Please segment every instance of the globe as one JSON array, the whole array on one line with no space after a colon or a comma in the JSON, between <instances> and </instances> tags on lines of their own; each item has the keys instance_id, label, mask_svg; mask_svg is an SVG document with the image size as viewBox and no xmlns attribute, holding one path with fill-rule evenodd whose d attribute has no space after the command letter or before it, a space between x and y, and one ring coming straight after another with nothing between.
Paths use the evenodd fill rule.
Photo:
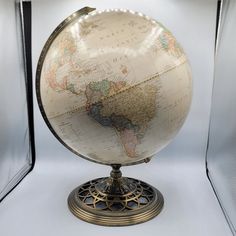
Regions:
<instances>
[{"instance_id":1,"label":"globe","mask_svg":"<svg viewBox=\"0 0 236 236\"><path fill-rule=\"evenodd\" d=\"M50 129L60 142L76 154L89 160L108 165L116 164L129 165L141 162L151 157L167 145L175 136L183 124L189 110L192 96L192 84L190 68L187 58L182 48L170 31L165 28L161 23L142 14L128 10L115 9L100 11L92 11L82 16L75 14L69 17L61 24L57 28L50 37L45 46L40 57L37 72L37 95L41 111L46 122Z\"/></svg>"},{"instance_id":2,"label":"globe","mask_svg":"<svg viewBox=\"0 0 236 236\"><path fill-rule=\"evenodd\" d=\"M183 50L170 31L157 21L143 14L127 10L117 9L97 11L93 8L85 7L76 12L64 20L55 30L46 42L39 59L36 76L36 89L39 106L44 119L49 128L59 141L76 154L91 161L112 166L111 176L91 180L75 188L68 197L68 207L75 216L85 221L99 225L114 226L130 225L144 222L151 219L160 213L164 204L164 199L160 191L154 187L140 180L128 177L123 177L119 167L123 165L131 165L148 161L156 153L166 146L175 136L183 124L189 110L192 96L192 83L189 63Z\"/></svg>"}]
</instances>

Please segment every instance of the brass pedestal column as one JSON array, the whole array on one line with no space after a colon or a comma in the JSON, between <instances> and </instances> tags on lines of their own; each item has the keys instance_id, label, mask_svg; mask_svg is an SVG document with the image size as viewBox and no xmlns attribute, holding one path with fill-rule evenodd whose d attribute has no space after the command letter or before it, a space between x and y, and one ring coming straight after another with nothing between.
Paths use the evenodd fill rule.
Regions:
<instances>
[{"instance_id":1,"label":"brass pedestal column","mask_svg":"<svg viewBox=\"0 0 236 236\"><path fill-rule=\"evenodd\" d=\"M126 177L122 177L122 174L120 170L121 165L112 165L113 168L109 177L100 178L92 180L78 187L71 192L68 198L68 205L71 212L77 217L90 223L107 226L121 226L137 224L150 220L161 212L164 204L164 200L162 194L155 188L146 183L136 179Z\"/></svg>"}]
</instances>

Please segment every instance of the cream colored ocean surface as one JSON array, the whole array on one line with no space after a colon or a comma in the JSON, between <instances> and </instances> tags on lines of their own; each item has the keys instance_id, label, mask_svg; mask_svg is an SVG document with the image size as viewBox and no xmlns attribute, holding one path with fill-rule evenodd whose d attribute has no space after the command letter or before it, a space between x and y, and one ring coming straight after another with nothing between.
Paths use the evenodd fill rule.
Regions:
<instances>
[{"instance_id":1,"label":"cream colored ocean surface","mask_svg":"<svg viewBox=\"0 0 236 236\"><path fill-rule=\"evenodd\" d=\"M42 68L40 80L40 95L45 114L52 128L63 143L75 152L92 160L106 164L129 164L150 157L168 144L174 137L183 124L190 106L192 93L192 83L189 65L184 52L171 33L159 23L141 14L123 10L111 10L101 12L93 11L86 16L75 19L60 32L52 43L45 57Z\"/></svg>"}]
</instances>

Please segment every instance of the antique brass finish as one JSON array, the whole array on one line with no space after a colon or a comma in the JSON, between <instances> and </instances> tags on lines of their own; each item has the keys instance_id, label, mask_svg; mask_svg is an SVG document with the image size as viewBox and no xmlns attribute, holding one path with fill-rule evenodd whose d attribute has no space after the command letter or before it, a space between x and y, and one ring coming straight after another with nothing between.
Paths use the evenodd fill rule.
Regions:
<instances>
[{"instance_id":1,"label":"antique brass finish","mask_svg":"<svg viewBox=\"0 0 236 236\"><path fill-rule=\"evenodd\" d=\"M68 205L71 212L77 217L90 223L107 226L121 226L137 224L150 220L161 212L164 204L164 200L162 194L155 188L139 180L131 178L123 177L120 170L121 165L112 165L113 170L111 172L110 177L100 178L92 180L78 187L71 192L68 198Z\"/></svg>"}]
</instances>

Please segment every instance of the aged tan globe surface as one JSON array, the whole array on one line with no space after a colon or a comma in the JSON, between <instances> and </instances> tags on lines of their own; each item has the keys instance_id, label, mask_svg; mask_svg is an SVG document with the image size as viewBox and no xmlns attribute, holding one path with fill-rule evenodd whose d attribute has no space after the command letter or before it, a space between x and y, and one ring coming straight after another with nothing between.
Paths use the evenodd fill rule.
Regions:
<instances>
[{"instance_id":1,"label":"aged tan globe surface","mask_svg":"<svg viewBox=\"0 0 236 236\"><path fill-rule=\"evenodd\" d=\"M64 145L77 154L90 160L105 164L117 164L126 165L138 162L152 156L163 148L172 140L183 124L190 107L192 92L192 83L189 65L185 53L172 34L160 23L142 14L126 10L117 10L93 11L84 16L74 14L59 26L49 39L40 57L37 72L37 95L42 113L49 127L55 135Z\"/></svg>"}]
</instances>

